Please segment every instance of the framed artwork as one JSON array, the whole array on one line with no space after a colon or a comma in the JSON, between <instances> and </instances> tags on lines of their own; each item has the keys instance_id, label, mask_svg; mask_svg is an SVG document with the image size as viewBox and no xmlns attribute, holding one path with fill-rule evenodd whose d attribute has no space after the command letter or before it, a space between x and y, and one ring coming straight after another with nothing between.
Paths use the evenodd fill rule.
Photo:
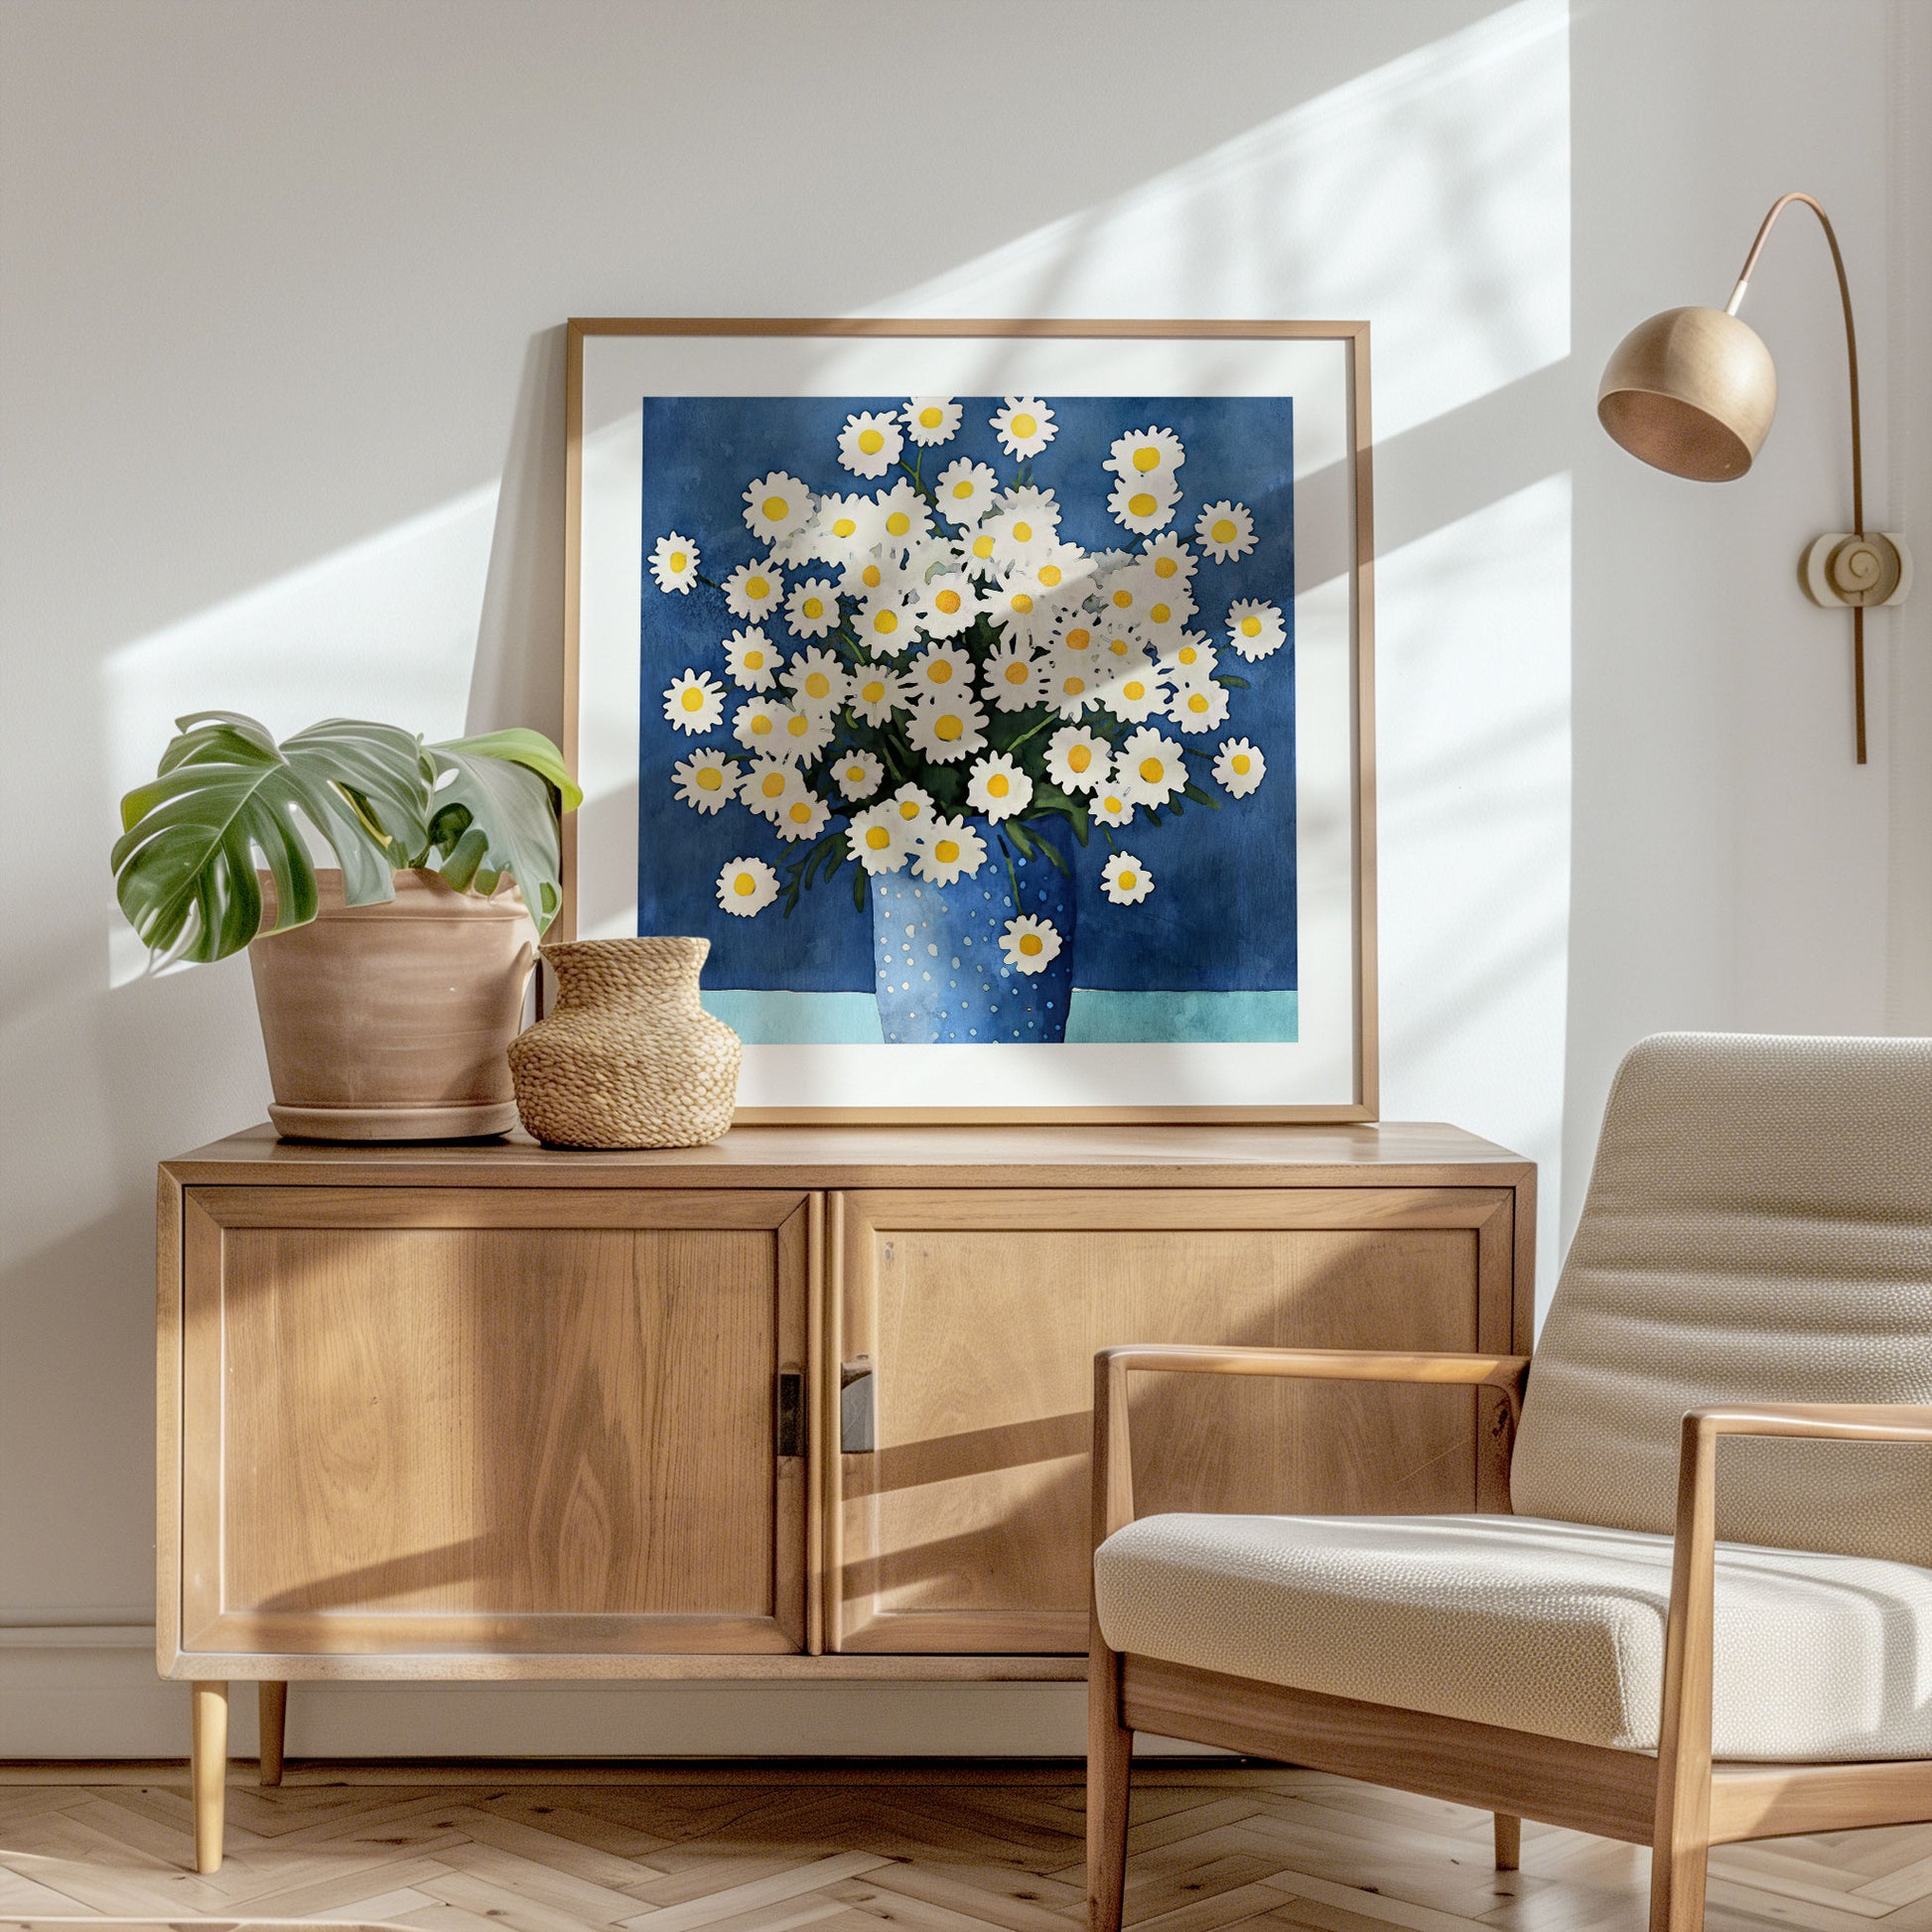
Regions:
<instances>
[{"instance_id":1,"label":"framed artwork","mask_svg":"<svg viewBox=\"0 0 1932 1932\"><path fill-rule=\"evenodd\" d=\"M711 940L702 997L746 1041L741 1120L1364 1120L1376 1117L1371 677L1372 546L1366 323L576 320L569 325L565 748L587 801L566 828L564 937L698 934Z\"/></svg>"}]
</instances>

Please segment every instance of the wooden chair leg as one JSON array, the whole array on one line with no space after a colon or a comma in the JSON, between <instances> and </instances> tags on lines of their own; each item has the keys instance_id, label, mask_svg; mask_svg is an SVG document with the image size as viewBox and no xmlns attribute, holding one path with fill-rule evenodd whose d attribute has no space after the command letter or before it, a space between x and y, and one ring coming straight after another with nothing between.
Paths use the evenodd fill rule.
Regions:
<instances>
[{"instance_id":1,"label":"wooden chair leg","mask_svg":"<svg viewBox=\"0 0 1932 1932\"><path fill-rule=\"evenodd\" d=\"M259 1782L263 1787L280 1786L283 1774L288 1686L286 1682L264 1680L259 1683L259 1713L260 1756Z\"/></svg>"},{"instance_id":2,"label":"wooden chair leg","mask_svg":"<svg viewBox=\"0 0 1932 1932\"><path fill-rule=\"evenodd\" d=\"M1086 1814L1088 1918L1090 1932L1120 1932L1123 1910L1133 1732L1120 1724L1120 1665L1118 1655L1104 1644L1096 1625L1090 1639L1089 1700Z\"/></svg>"},{"instance_id":3,"label":"wooden chair leg","mask_svg":"<svg viewBox=\"0 0 1932 1932\"><path fill-rule=\"evenodd\" d=\"M192 1685L191 1777L194 1811L197 1871L206 1874L218 1870L222 1863L228 1719L228 1685L221 1682L197 1682Z\"/></svg>"},{"instance_id":4,"label":"wooden chair leg","mask_svg":"<svg viewBox=\"0 0 1932 1932\"><path fill-rule=\"evenodd\" d=\"M1513 1816L1498 1813L1493 1815L1494 1841L1494 1868L1499 1871L1514 1871L1520 1869L1521 1842L1521 1819Z\"/></svg>"},{"instance_id":5,"label":"wooden chair leg","mask_svg":"<svg viewBox=\"0 0 1932 1932\"><path fill-rule=\"evenodd\" d=\"M1708 1845L1679 1843L1674 1847L1661 1844L1653 1848L1650 1919L1650 1932L1704 1932L1706 1903Z\"/></svg>"}]
</instances>

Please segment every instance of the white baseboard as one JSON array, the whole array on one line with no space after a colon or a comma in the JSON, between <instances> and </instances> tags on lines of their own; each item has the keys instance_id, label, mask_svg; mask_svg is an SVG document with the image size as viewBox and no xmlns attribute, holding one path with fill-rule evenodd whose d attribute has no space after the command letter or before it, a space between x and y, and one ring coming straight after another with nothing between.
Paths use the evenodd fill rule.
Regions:
<instances>
[{"instance_id":1,"label":"white baseboard","mask_svg":"<svg viewBox=\"0 0 1932 1932\"><path fill-rule=\"evenodd\" d=\"M785 1683L360 1684L299 1682L290 1688L287 1743L290 1757L563 1756L1081 1756L1085 1747L1084 1685L1078 1683L818 1684ZM9 1628L0 1632L0 1759L185 1757L189 1727L188 1688L156 1677L150 1627ZM233 1756L257 1753L254 1698L237 1684L229 1728ZM1147 1739L1149 1749L1198 1752L1202 1747Z\"/></svg>"}]
</instances>

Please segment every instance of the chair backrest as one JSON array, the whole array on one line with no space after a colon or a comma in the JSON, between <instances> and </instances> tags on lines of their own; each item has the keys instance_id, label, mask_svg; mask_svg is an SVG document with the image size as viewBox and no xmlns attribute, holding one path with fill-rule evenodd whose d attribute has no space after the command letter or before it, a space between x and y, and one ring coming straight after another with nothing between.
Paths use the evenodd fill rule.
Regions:
<instances>
[{"instance_id":1,"label":"chair backrest","mask_svg":"<svg viewBox=\"0 0 1932 1932\"><path fill-rule=\"evenodd\" d=\"M1685 1035L1647 1038L1627 1056L1611 1090L1585 1208L1537 1346L1511 1474L1516 1513L1663 1533L1673 1530L1682 1416L1693 1408L1733 1401L1932 1404L1932 1040ZM1878 1556L1932 1566L1932 1449L1741 1440L1719 1448L1719 1535L1741 1542Z\"/></svg>"}]
</instances>

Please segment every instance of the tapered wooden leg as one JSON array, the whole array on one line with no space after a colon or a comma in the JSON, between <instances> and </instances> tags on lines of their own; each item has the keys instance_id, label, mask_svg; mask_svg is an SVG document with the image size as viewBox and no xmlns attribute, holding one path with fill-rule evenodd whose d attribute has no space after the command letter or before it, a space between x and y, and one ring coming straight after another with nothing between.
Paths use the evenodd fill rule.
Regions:
<instances>
[{"instance_id":1,"label":"tapered wooden leg","mask_svg":"<svg viewBox=\"0 0 1932 1932\"><path fill-rule=\"evenodd\" d=\"M220 1682L195 1682L192 1687L192 1739L191 1776L195 1821L196 1865L199 1872L211 1873L219 1869L222 1861L228 1718L228 1685Z\"/></svg>"},{"instance_id":2,"label":"tapered wooden leg","mask_svg":"<svg viewBox=\"0 0 1932 1932\"><path fill-rule=\"evenodd\" d=\"M1498 1813L1493 1815L1494 1837L1494 1868L1499 1871L1514 1871L1520 1868L1521 1841L1521 1819L1513 1816Z\"/></svg>"},{"instance_id":3,"label":"tapered wooden leg","mask_svg":"<svg viewBox=\"0 0 1932 1932\"><path fill-rule=\"evenodd\" d=\"M286 1682L263 1680L259 1685L260 1784L264 1786L280 1786L283 1774L288 1686Z\"/></svg>"},{"instance_id":4,"label":"tapered wooden leg","mask_svg":"<svg viewBox=\"0 0 1932 1932\"><path fill-rule=\"evenodd\" d=\"M1679 1843L1674 1849L1662 1844L1653 1847L1650 1923L1651 1932L1704 1932L1708 1855L1708 1845Z\"/></svg>"},{"instance_id":5,"label":"tapered wooden leg","mask_svg":"<svg viewBox=\"0 0 1932 1932\"><path fill-rule=\"evenodd\" d=\"M1086 1810L1088 1918L1090 1932L1119 1932L1122 1923L1133 1734L1120 1724L1120 1659L1104 1642L1095 1624L1090 1637L1089 1704Z\"/></svg>"}]
</instances>

